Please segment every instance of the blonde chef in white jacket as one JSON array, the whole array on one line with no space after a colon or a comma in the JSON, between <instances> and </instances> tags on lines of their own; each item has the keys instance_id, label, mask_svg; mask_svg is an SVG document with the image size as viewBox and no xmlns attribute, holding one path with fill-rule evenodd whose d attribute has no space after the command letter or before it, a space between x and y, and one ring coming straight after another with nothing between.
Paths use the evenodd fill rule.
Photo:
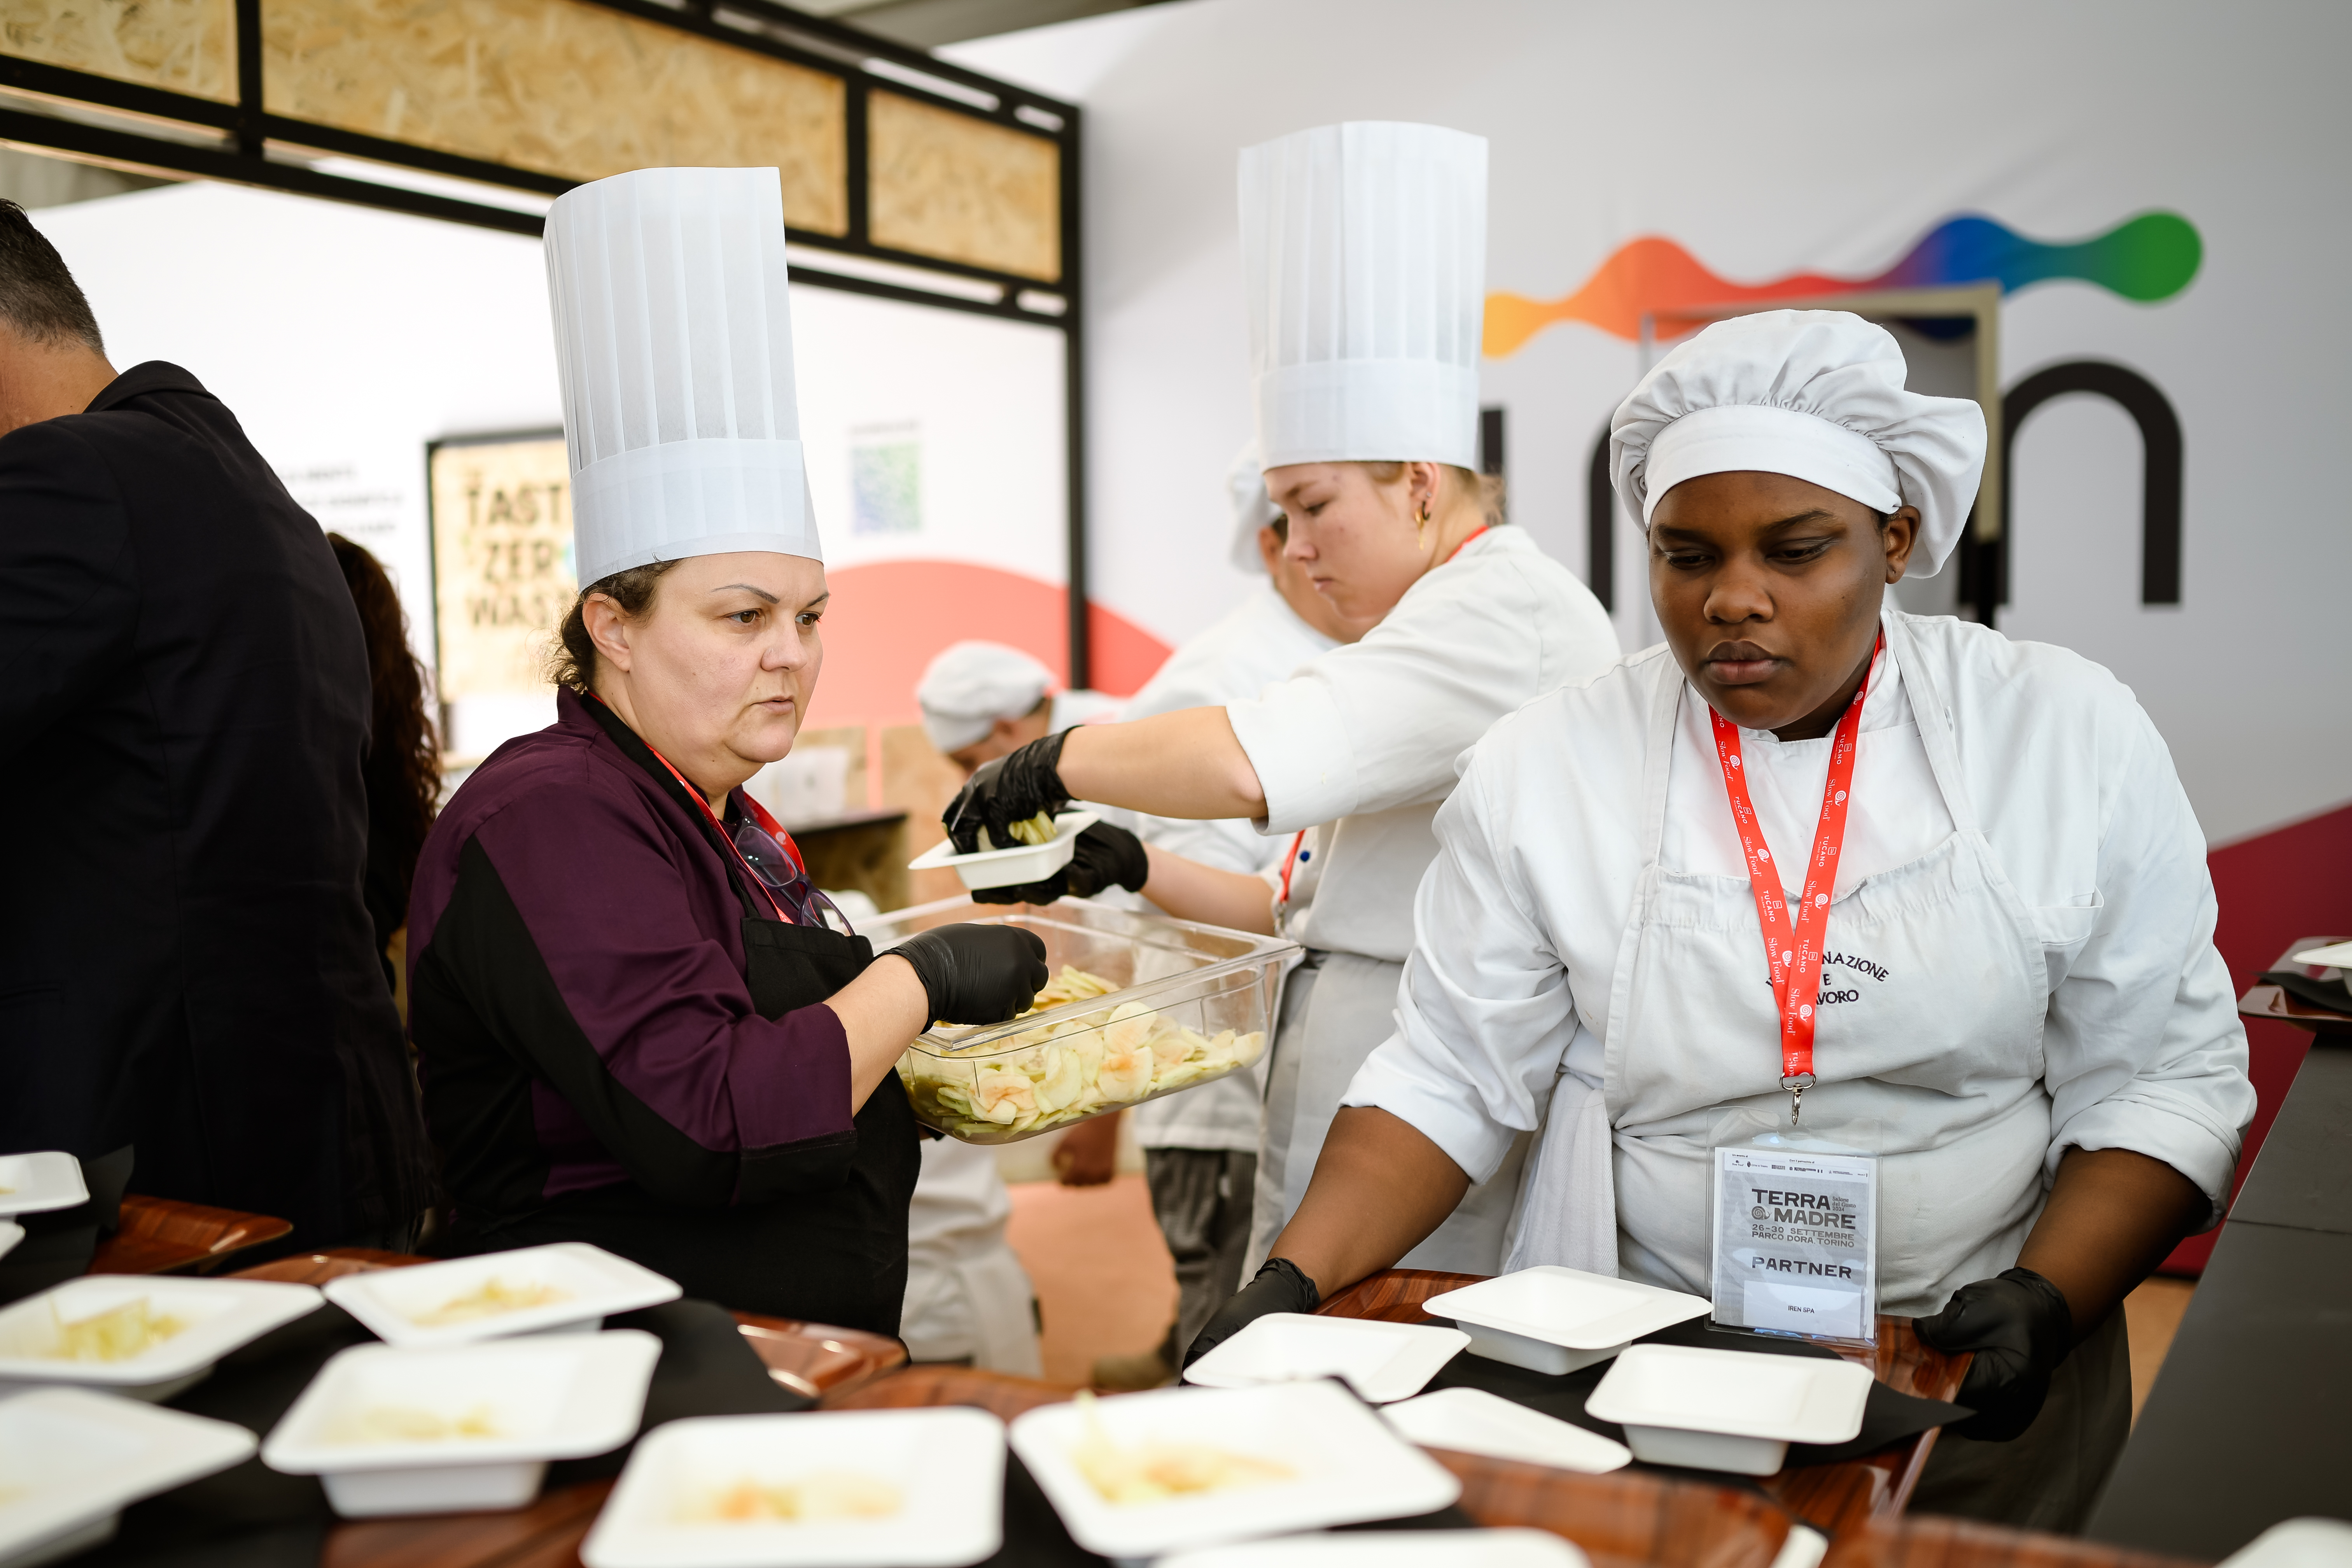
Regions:
<instances>
[{"instance_id":1,"label":"blonde chef in white jacket","mask_svg":"<svg viewBox=\"0 0 2352 1568\"><path fill-rule=\"evenodd\" d=\"M2216 1220L2253 1105L2200 834L2160 735L2125 686L2082 657L1961 622L1895 612L1885 586L1949 556L1977 489L1986 437L1976 404L1908 394L1900 350L1885 331L1845 312L1774 311L1715 324L1664 358L1615 413L1611 450L1621 498L1648 526L1653 597L1668 641L1498 723L1473 751L1437 827L1442 851L1418 894L1416 943L1399 997L1399 1029L1354 1079L1305 1205L1275 1247L1289 1292L1252 1285L1203 1331L1210 1343L1265 1306L1287 1310L1395 1261L1530 1129L1545 1129L1528 1173L1508 1265L1560 1264L1709 1295L1738 1321L1746 1285L1711 1289L1710 1147L1740 1115L1790 1131L1792 1089L1804 1089L1798 1127L1864 1131L1878 1158L1877 1310L1914 1317L1929 1343L1978 1352L1960 1398L1979 1418L1943 1436L1912 1507L2067 1529L2086 1511L2128 1426L2131 1400L2120 1300L2184 1235Z\"/></svg>"},{"instance_id":2,"label":"blonde chef in white jacket","mask_svg":"<svg viewBox=\"0 0 2352 1568\"><path fill-rule=\"evenodd\" d=\"M945 815L960 844L1076 797L1167 817L1244 819L1283 841L1326 824L1318 899L1290 931L1311 953L1286 985L1256 1186L1267 1240L1300 1198L1334 1110L1360 1062L1390 1031L1398 974L1412 941L1412 892L1436 850L1430 822L1454 784L1451 757L1498 718L1546 690L1594 675L1617 657L1613 628L1588 590L1516 528L1497 525L1475 468L1484 282L1486 142L1439 127L1379 122L1320 127L1244 151L1241 160L1241 235L1249 300L1258 434L1268 491L1287 517L1287 551L1340 616L1379 625L1255 698L1050 736L982 769ZM1089 831L1067 876L1027 896L1126 886L1176 915L1261 932L1274 929L1278 901L1263 880L1150 849L1106 824ZM1490 1272L1498 1264L1517 1173L1507 1169L1413 1253L1416 1265Z\"/></svg>"}]
</instances>

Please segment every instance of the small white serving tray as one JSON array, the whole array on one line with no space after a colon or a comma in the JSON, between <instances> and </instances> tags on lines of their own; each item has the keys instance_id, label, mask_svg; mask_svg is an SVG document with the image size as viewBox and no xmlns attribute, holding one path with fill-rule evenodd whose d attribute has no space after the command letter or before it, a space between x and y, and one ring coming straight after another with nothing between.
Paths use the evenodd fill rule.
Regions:
<instances>
[{"instance_id":1,"label":"small white serving tray","mask_svg":"<svg viewBox=\"0 0 2352 1568\"><path fill-rule=\"evenodd\" d=\"M31 1391L0 1401L0 1563L26 1565L56 1561L111 1539L122 1507L240 1463L255 1451L253 1434L236 1425L75 1389L53 1388Z\"/></svg>"},{"instance_id":2,"label":"small white serving tray","mask_svg":"<svg viewBox=\"0 0 2352 1568\"><path fill-rule=\"evenodd\" d=\"M267 1281L154 1276L96 1275L74 1279L0 1310L0 1393L12 1384L75 1384L152 1402L168 1398L205 1377L220 1358L286 1323L307 1315L322 1306L321 1294L310 1286ZM43 1353L55 1343L58 1321L75 1322L143 1298L155 1313L183 1320L188 1327L136 1356L111 1363L64 1360Z\"/></svg>"},{"instance_id":3,"label":"small white serving tray","mask_svg":"<svg viewBox=\"0 0 2352 1568\"><path fill-rule=\"evenodd\" d=\"M1444 1448L1592 1474L1608 1472L1629 1465L1633 1455L1624 1445L1483 1390L1457 1386L1432 1393L1388 1407L1381 1413L1390 1425L1410 1441L1425 1447Z\"/></svg>"},{"instance_id":4,"label":"small white serving tray","mask_svg":"<svg viewBox=\"0 0 2352 1568\"><path fill-rule=\"evenodd\" d=\"M1634 1281L1554 1266L1540 1266L1507 1274L1432 1298L1423 1305L1430 1315L1453 1319L1468 1330L1471 1352L1544 1373L1562 1374L1620 1354L1633 1341L1711 1311L1707 1300Z\"/></svg>"},{"instance_id":5,"label":"small white serving tray","mask_svg":"<svg viewBox=\"0 0 2352 1568\"><path fill-rule=\"evenodd\" d=\"M1843 1360L1661 1345L1636 1345L1621 1354L1586 1403L1591 1416L1623 1425L1633 1454L1643 1461L1768 1476L1780 1468L1790 1442L1832 1446L1859 1436L1873 1375L1867 1368Z\"/></svg>"},{"instance_id":6,"label":"small white serving tray","mask_svg":"<svg viewBox=\"0 0 2352 1568\"><path fill-rule=\"evenodd\" d=\"M1112 1558L1151 1558L1171 1551L1425 1513L1458 1500L1461 1486L1452 1474L1391 1432L1374 1413L1337 1384L1327 1381L1228 1390L1173 1388L1098 1400L1091 1407L1115 1444L1161 1442L1198 1443L1288 1466L1296 1479L1145 1505L1119 1506L1105 1500L1070 1457L1088 1435L1087 1414L1076 1403L1049 1405L1025 1413L1011 1425L1011 1443L1080 1546Z\"/></svg>"},{"instance_id":7,"label":"small white serving tray","mask_svg":"<svg viewBox=\"0 0 2352 1568\"><path fill-rule=\"evenodd\" d=\"M1468 1335L1447 1328L1276 1312L1259 1318L1202 1356L1183 1373L1184 1382L1210 1388L1240 1388L1336 1376L1345 1381L1366 1402L1385 1404L1412 1397L1471 1341Z\"/></svg>"},{"instance_id":8,"label":"small white serving tray","mask_svg":"<svg viewBox=\"0 0 2352 1568\"><path fill-rule=\"evenodd\" d=\"M543 1332L593 1331L606 1317L677 1300L683 1291L674 1281L588 1243L566 1242L457 1258L429 1265L350 1275L327 1282L325 1296L388 1343L413 1348L446 1346ZM439 1326L424 1326L415 1320L495 1280L509 1287L549 1286L567 1293L561 1301Z\"/></svg>"},{"instance_id":9,"label":"small white serving tray","mask_svg":"<svg viewBox=\"0 0 2352 1568\"><path fill-rule=\"evenodd\" d=\"M1172 1554L1160 1560L1153 1568L1424 1568L1436 1563L1447 1568L1587 1568L1589 1559L1570 1542L1547 1531L1525 1527L1458 1531L1410 1531L1310 1534Z\"/></svg>"},{"instance_id":10,"label":"small white serving tray","mask_svg":"<svg viewBox=\"0 0 2352 1568\"><path fill-rule=\"evenodd\" d=\"M26 1232L22 1226L11 1221L0 1220L0 1258L4 1258L24 1238Z\"/></svg>"},{"instance_id":11,"label":"small white serving tray","mask_svg":"<svg viewBox=\"0 0 2352 1568\"><path fill-rule=\"evenodd\" d=\"M89 1195L79 1163L72 1155L59 1152L35 1152L0 1155L0 1216L67 1209L86 1202Z\"/></svg>"},{"instance_id":12,"label":"small white serving tray","mask_svg":"<svg viewBox=\"0 0 2352 1568\"><path fill-rule=\"evenodd\" d=\"M1005 1430L997 1417L977 1410L946 1408L692 1418L667 1423L641 1441L580 1552L586 1568L960 1568L994 1555L1001 1546ZM821 1477L828 1473L856 1475L893 1485L902 1500L898 1514L867 1521L733 1523L688 1518L697 1500L743 1479L773 1484Z\"/></svg>"},{"instance_id":13,"label":"small white serving tray","mask_svg":"<svg viewBox=\"0 0 2352 1568\"><path fill-rule=\"evenodd\" d=\"M270 1434L261 1451L265 1464L284 1473L320 1475L331 1507L347 1518L520 1507L535 1496L549 1459L607 1453L635 1435L661 1343L652 1333L625 1330L423 1350L371 1345L352 1346L331 1358ZM387 1406L425 1412L447 1421L484 1411L499 1435L439 1441L352 1440L340 1435L371 1409Z\"/></svg>"},{"instance_id":14,"label":"small white serving tray","mask_svg":"<svg viewBox=\"0 0 2352 1568\"><path fill-rule=\"evenodd\" d=\"M2290 963L2326 968L2352 969L2352 942L2344 942L2305 950L2290 955Z\"/></svg>"},{"instance_id":15,"label":"small white serving tray","mask_svg":"<svg viewBox=\"0 0 2352 1568\"><path fill-rule=\"evenodd\" d=\"M908 863L909 871L952 868L966 889L974 890L1045 881L1071 862L1078 836L1100 820L1097 813L1067 810L1055 816L1056 837L1043 846L1017 844L1010 847L980 851L968 855L956 854L952 838L945 839Z\"/></svg>"}]
</instances>

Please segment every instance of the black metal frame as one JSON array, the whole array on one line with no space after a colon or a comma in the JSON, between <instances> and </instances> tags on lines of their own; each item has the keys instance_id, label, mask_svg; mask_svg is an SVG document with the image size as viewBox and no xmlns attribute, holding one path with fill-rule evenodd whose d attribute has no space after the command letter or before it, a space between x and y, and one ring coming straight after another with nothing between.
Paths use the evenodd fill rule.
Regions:
<instances>
[{"instance_id":1,"label":"black metal frame","mask_svg":"<svg viewBox=\"0 0 2352 1568\"><path fill-rule=\"evenodd\" d=\"M787 227L794 245L997 286L997 302L796 265L791 281L1055 328L1065 333L1069 677L1073 687L1087 684L1091 666L1087 586L1085 370L1079 108L933 58L927 53L765 0L684 0L677 9L648 0L589 0L604 8L787 61L844 82L847 231L838 236ZM108 113L119 122L100 125L0 104L0 140L128 169L236 183L536 237L544 221L529 212L320 171L272 153L273 147L355 158L551 197L572 187L571 179L271 115L264 103L260 0L236 0L237 100L228 103L0 55L0 88ZM1060 155L1061 277L1045 280L878 245L869 239L866 138L868 93L879 89L1055 143ZM864 68L879 60L993 99L992 109ZM1024 292L1058 296L1058 313L1024 307Z\"/></svg>"}]
</instances>

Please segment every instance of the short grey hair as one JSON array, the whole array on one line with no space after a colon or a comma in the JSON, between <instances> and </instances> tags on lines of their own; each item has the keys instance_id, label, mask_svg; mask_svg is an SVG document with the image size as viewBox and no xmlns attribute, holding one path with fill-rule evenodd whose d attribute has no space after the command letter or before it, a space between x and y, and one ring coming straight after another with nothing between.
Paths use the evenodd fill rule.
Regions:
<instances>
[{"instance_id":1,"label":"short grey hair","mask_svg":"<svg viewBox=\"0 0 2352 1568\"><path fill-rule=\"evenodd\" d=\"M104 353L103 341L94 313L57 249L34 226L22 206L13 201L0 200L0 321L23 337L48 345L75 340L93 353Z\"/></svg>"}]
</instances>

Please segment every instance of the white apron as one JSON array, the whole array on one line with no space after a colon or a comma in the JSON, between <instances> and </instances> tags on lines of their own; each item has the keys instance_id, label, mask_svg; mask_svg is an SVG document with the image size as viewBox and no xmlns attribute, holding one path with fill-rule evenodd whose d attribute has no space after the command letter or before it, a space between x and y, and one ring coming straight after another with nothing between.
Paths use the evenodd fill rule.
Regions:
<instances>
[{"instance_id":1,"label":"white apron","mask_svg":"<svg viewBox=\"0 0 2352 1568\"><path fill-rule=\"evenodd\" d=\"M1745 879L1685 873L1660 864L1670 768L1685 681L1671 668L1662 674L1650 715L1643 797L1643 866L1612 978L1601 1085L1562 1070L1514 1215L1506 1269L1551 1263L1709 1294L1706 1115L1674 1117L1671 1128L1639 1125L1627 1114L1647 1080L1720 1081L1736 1070L1743 1087L1779 1076L1779 1041L1752 892ZM2043 945L2032 914L1995 858L1959 774L1948 710L1901 623L1890 617L1890 640L1932 773L1955 830L1927 854L1839 891L1828 915L1827 948L1869 952L1903 978L1896 1006L1906 1018L1969 1021L1968 1058L1985 1071L2041 1079L2049 984ZM2040 1176L2048 1138L2048 1096L2034 1094L1962 1135L1967 1183L2011 1204L1956 1201L1956 1151L1916 1148L1899 1114L1881 1116L1881 1278L1901 1277L1921 1226L1951 1209L1982 1230L1964 1264L1966 1278L1984 1278L2010 1266L2039 1206ZM1827 1126L1841 1113L1841 1083L1869 1076L1868 1043L1837 1040L1824 1008L1817 1086L1805 1096L1806 1124ZM1717 1110L1747 1103L1785 1115L1784 1093L1729 1095Z\"/></svg>"}]
</instances>

